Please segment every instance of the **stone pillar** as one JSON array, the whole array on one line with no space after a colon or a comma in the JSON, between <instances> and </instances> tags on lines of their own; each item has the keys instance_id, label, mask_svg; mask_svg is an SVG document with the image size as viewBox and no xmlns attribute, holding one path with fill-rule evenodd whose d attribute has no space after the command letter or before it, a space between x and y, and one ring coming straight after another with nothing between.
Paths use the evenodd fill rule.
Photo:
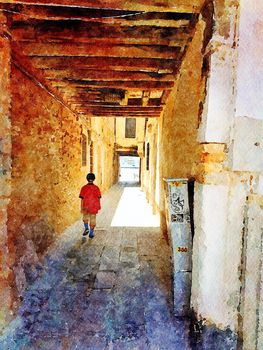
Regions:
<instances>
[{"instance_id":1,"label":"stone pillar","mask_svg":"<svg viewBox=\"0 0 263 350\"><path fill-rule=\"evenodd\" d=\"M10 265L10 255L8 243L7 222L7 209L11 192L11 133L10 110L11 95L10 94L10 71L11 67L10 52L10 43L5 16L0 12L0 332L10 318L10 311L12 300L12 295L10 285L11 274Z\"/></svg>"},{"instance_id":2,"label":"stone pillar","mask_svg":"<svg viewBox=\"0 0 263 350\"><path fill-rule=\"evenodd\" d=\"M198 139L200 143L198 167L194 170L196 179L195 198L194 204L195 212L195 235L193 245L193 271L192 294L191 302L199 318L205 318L210 323L222 328L230 327L233 331L237 331L238 325L238 309L240 285L240 261L242 245L241 237L243 220L243 214L246 198L246 187L240 178L228 169L228 152L231 142L235 113L237 50L237 42L238 4L234 1L227 1L214 0L214 19L215 23L212 37L204 53L204 66L207 71L206 94L199 129Z\"/></svg>"},{"instance_id":3,"label":"stone pillar","mask_svg":"<svg viewBox=\"0 0 263 350\"><path fill-rule=\"evenodd\" d=\"M236 33L235 29L237 24L237 7L232 0L232 5L227 8L222 8L216 4L220 2L215 0L215 13L214 17L215 21L215 26L213 35L208 45L204 54L204 61L203 68L207 65L208 74L206 86L206 95L203 107L202 117L199 129L199 141L209 143L229 143L230 137L231 127L233 123L234 115L235 93L236 57L237 52L236 47Z\"/></svg>"}]
</instances>

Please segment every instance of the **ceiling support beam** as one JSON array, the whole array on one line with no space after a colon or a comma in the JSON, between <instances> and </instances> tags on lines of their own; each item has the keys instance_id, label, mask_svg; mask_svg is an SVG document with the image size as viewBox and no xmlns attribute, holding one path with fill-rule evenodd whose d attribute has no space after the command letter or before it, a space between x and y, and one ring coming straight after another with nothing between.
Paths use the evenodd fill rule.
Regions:
<instances>
[{"instance_id":1,"label":"ceiling support beam","mask_svg":"<svg viewBox=\"0 0 263 350\"><path fill-rule=\"evenodd\" d=\"M110 9L132 11L164 12L177 12L196 13L200 12L202 6L205 0L194 0L190 1L182 0L165 0L161 1L157 0L143 0L145 1L137 0L130 1L124 0L109 0L105 1L99 0L0 0L0 3L40 5L47 6L47 5L56 6L60 6L64 7L67 6L87 8L104 9Z\"/></svg>"},{"instance_id":2,"label":"ceiling support beam","mask_svg":"<svg viewBox=\"0 0 263 350\"><path fill-rule=\"evenodd\" d=\"M171 59L176 59L181 50L181 47L171 47L153 46L155 47L140 45L109 45L111 44L103 45L84 44L74 43L58 43L54 44L48 43L30 43L26 42L22 45L24 54L31 56L76 56L74 57L83 56L90 56L88 57L97 56L116 57L139 58L148 58Z\"/></svg>"}]
</instances>

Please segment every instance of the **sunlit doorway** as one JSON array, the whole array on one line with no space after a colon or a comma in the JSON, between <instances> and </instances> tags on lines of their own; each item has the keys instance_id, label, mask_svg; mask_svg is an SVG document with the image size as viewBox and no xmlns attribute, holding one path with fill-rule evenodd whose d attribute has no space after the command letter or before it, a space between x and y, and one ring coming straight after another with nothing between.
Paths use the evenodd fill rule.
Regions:
<instances>
[{"instance_id":1,"label":"sunlit doorway","mask_svg":"<svg viewBox=\"0 0 263 350\"><path fill-rule=\"evenodd\" d=\"M140 157L136 156L120 156L119 159L119 182L138 183L140 182Z\"/></svg>"}]
</instances>

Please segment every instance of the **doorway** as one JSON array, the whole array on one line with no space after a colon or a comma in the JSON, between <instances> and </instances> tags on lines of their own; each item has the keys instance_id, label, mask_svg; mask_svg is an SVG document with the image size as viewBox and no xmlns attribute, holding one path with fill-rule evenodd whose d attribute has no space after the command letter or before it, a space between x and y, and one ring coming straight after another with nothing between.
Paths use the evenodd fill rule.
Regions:
<instances>
[{"instance_id":1,"label":"doorway","mask_svg":"<svg viewBox=\"0 0 263 350\"><path fill-rule=\"evenodd\" d=\"M139 183L140 181L140 157L136 156L120 156L119 159L119 182L135 182Z\"/></svg>"}]
</instances>

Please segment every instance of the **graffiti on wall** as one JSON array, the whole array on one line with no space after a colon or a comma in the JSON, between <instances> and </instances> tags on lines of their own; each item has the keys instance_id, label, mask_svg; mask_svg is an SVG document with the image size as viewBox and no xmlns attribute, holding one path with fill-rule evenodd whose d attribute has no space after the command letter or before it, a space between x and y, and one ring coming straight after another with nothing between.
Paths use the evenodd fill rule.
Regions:
<instances>
[{"instance_id":1,"label":"graffiti on wall","mask_svg":"<svg viewBox=\"0 0 263 350\"><path fill-rule=\"evenodd\" d=\"M175 222L180 223L190 222L190 217L188 201L188 197L187 186L182 186L182 183L176 182L172 182L170 183L169 184L169 198L171 218L171 222Z\"/></svg>"}]
</instances>

